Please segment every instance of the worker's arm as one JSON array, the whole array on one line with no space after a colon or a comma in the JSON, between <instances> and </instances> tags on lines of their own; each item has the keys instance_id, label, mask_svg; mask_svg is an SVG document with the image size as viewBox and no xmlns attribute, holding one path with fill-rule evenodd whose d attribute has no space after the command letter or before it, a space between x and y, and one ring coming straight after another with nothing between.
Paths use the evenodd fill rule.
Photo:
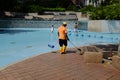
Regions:
<instances>
[{"instance_id":1,"label":"worker's arm","mask_svg":"<svg viewBox=\"0 0 120 80\"><path fill-rule=\"evenodd\" d=\"M59 36L59 31L58 33L58 38Z\"/></svg>"}]
</instances>

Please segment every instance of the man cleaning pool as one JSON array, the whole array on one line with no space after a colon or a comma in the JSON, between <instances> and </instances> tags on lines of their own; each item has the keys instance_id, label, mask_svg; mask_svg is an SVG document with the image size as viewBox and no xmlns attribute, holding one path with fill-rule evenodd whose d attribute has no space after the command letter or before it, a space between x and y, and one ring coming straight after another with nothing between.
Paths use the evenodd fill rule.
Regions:
<instances>
[{"instance_id":1,"label":"man cleaning pool","mask_svg":"<svg viewBox=\"0 0 120 80\"><path fill-rule=\"evenodd\" d=\"M67 24L68 23L64 22L62 24L58 29L58 34L59 40L60 52L61 54L65 54L66 49L67 45L67 39L69 42L69 39L67 35L67 27L66 29Z\"/></svg>"}]
</instances>

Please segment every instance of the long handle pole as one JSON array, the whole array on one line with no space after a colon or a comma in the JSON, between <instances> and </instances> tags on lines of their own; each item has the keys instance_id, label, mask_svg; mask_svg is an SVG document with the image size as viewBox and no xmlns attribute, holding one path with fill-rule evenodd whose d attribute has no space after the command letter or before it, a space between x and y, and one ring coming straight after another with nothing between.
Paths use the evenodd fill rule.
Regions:
<instances>
[{"instance_id":1,"label":"long handle pole","mask_svg":"<svg viewBox=\"0 0 120 80\"><path fill-rule=\"evenodd\" d=\"M119 40L118 49L118 56L120 56L120 42Z\"/></svg>"},{"instance_id":2,"label":"long handle pole","mask_svg":"<svg viewBox=\"0 0 120 80\"><path fill-rule=\"evenodd\" d=\"M77 48L69 39L69 41L77 50L81 51L81 49Z\"/></svg>"},{"instance_id":3,"label":"long handle pole","mask_svg":"<svg viewBox=\"0 0 120 80\"><path fill-rule=\"evenodd\" d=\"M57 39L56 43L53 45L56 46L58 44L59 40Z\"/></svg>"}]
</instances>

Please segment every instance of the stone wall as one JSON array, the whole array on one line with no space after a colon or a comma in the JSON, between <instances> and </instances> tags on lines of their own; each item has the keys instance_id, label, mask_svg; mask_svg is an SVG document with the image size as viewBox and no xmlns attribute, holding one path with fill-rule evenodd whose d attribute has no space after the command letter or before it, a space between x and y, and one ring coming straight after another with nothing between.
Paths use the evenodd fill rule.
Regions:
<instances>
[{"instance_id":1,"label":"stone wall","mask_svg":"<svg viewBox=\"0 0 120 80\"><path fill-rule=\"evenodd\" d=\"M98 52L85 52L84 55L84 62L87 63L102 63L103 55L102 53Z\"/></svg>"},{"instance_id":2,"label":"stone wall","mask_svg":"<svg viewBox=\"0 0 120 80\"><path fill-rule=\"evenodd\" d=\"M102 32L102 21L100 20L89 20L88 23L88 29L89 31Z\"/></svg>"},{"instance_id":3,"label":"stone wall","mask_svg":"<svg viewBox=\"0 0 120 80\"><path fill-rule=\"evenodd\" d=\"M88 23L88 29L89 31L102 32L116 33L120 33L120 29L119 24L120 26L120 20L89 20Z\"/></svg>"},{"instance_id":4,"label":"stone wall","mask_svg":"<svg viewBox=\"0 0 120 80\"><path fill-rule=\"evenodd\" d=\"M112 59L112 65L117 69L120 71L120 57L118 56L113 56Z\"/></svg>"}]
</instances>

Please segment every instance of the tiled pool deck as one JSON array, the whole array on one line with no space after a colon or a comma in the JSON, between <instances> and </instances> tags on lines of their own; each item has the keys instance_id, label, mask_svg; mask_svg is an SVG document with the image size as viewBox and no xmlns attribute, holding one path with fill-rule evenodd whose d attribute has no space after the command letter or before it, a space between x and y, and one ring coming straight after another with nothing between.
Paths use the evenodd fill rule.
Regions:
<instances>
[{"instance_id":1,"label":"tiled pool deck","mask_svg":"<svg viewBox=\"0 0 120 80\"><path fill-rule=\"evenodd\" d=\"M85 64L83 55L81 55L77 54L75 49L68 49L67 52L67 54L60 54L57 52L51 52L44 54L39 55L22 61L9 66L4 69L0 71L0 80L120 80L120 71L119 71L110 64L94 63L86 63Z\"/></svg>"}]
</instances>

